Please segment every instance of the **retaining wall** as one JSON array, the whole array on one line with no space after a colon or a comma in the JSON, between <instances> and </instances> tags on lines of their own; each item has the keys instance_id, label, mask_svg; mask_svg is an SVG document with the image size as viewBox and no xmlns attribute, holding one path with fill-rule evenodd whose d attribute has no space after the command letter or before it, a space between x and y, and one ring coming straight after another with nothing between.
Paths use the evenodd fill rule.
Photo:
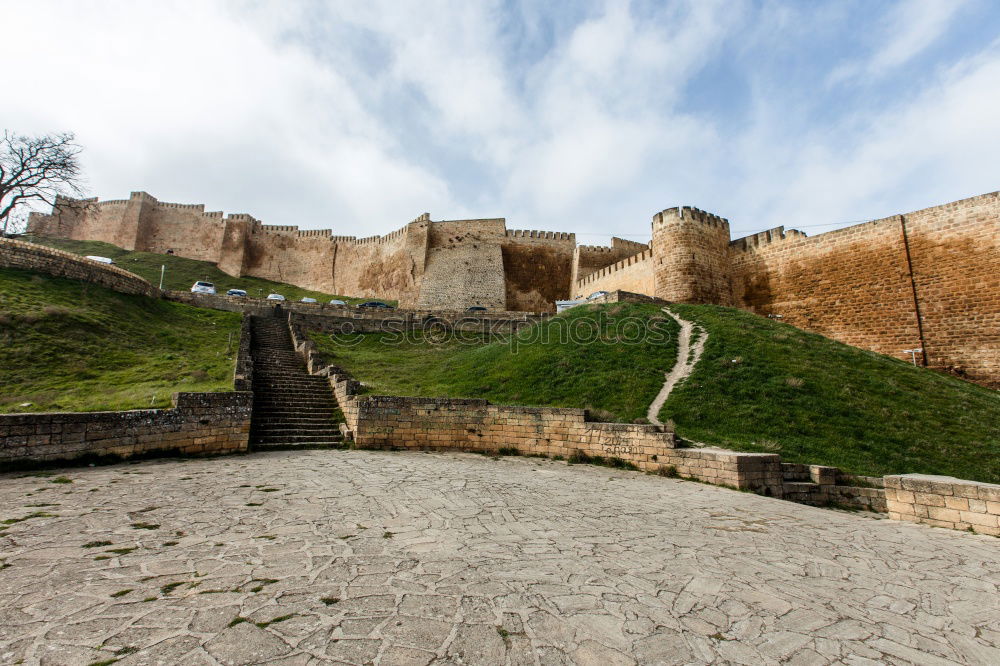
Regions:
<instances>
[{"instance_id":1,"label":"retaining wall","mask_svg":"<svg viewBox=\"0 0 1000 666\"><path fill-rule=\"evenodd\" d=\"M890 518L922 523L945 528L974 531L978 533L1000 536L1000 485L958 479L946 476L909 474L884 477L887 507Z\"/></svg>"},{"instance_id":2,"label":"retaining wall","mask_svg":"<svg viewBox=\"0 0 1000 666\"><path fill-rule=\"evenodd\" d=\"M0 414L0 469L40 463L108 456L126 458L138 455L167 454L207 455L246 451L252 407L252 394L244 391L217 393L178 393L173 396L174 408L109 412Z\"/></svg>"},{"instance_id":3,"label":"retaining wall","mask_svg":"<svg viewBox=\"0 0 1000 666\"><path fill-rule=\"evenodd\" d=\"M97 284L124 293L158 297L159 290L143 278L119 267L87 259L85 257L40 245L19 240L0 238L0 267L34 271L54 276L80 280Z\"/></svg>"}]
</instances>

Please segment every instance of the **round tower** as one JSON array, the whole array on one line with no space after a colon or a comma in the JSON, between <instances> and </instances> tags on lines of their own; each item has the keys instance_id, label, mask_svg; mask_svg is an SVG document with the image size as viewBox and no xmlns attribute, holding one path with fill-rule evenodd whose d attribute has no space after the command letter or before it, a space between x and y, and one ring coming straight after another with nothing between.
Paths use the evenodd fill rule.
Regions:
<instances>
[{"instance_id":1,"label":"round tower","mask_svg":"<svg viewBox=\"0 0 1000 666\"><path fill-rule=\"evenodd\" d=\"M652 244L654 275L654 295L667 301L732 305L733 301L730 279L729 252L730 233L728 220L691 207L676 207L654 214L652 225Z\"/></svg>"}]
</instances>

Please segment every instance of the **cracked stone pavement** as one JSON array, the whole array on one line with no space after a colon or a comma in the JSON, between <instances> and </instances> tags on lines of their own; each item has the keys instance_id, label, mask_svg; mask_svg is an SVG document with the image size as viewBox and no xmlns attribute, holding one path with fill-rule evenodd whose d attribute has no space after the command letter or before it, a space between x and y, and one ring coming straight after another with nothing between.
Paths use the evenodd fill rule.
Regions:
<instances>
[{"instance_id":1,"label":"cracked stone pavement","mask_svg":"<svg viewBox=\"0 0 1000 666\"><path fill-rule=\"evenodd\" d=\"M50 476L10 473L0 479L0 637L0 664L89 664L115 659L117 664L413 664L896 663L1000 663L1000 539L800 505L710 486L632 472L528 458L490 458L468 454L354 451L295 451L211 459L158 461L58 471Z\"/></svg>"}]
</instances>

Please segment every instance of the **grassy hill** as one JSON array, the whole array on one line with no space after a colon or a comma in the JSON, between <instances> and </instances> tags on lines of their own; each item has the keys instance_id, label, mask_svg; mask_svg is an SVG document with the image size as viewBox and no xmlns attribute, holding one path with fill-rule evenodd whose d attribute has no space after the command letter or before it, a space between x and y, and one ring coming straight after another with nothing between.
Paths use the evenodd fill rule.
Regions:
<instances>
[{"instance_id":1,"label":"grassy hill","mask_svg":"<svg viewBox=\"0 0 1000 666\"><path fill-rule=\"evenodd\" d=\"M693 375L673 392L659 416L673 421L680 436L690 441L747 451L779 452L786 461L838 466L850 472L871 475L913 472L942 474L1000 483L1000 393L897 360L855 348L732 308L679 305L675 311L705 327L711 333L703 356ZM369 393L484 398L503 404L590 407L600 419L630 421L641 418L663 382L663 371L672 366L677 351L673 343L590 345L558 340L547 344L531 337L613 312L645 318L663 316L654 306L620 305L576 307L521 335L516 350L508 344L433 344L420 338L401 345L386 334L348 337L312 336L329 358L367 384ZM664 326L673 334L677 326L671 321Z\"/></svg>"},{"instance_id":2,"label":"grassy hill","mask_svg":"<svg viewBox=\"0 0 1000 666\"><path fill-rule=\"evenodd\" d=\"M407 342L392 334L332 336L313 333L312 338L332 362L350 371L371 393L429 397L484 398L499 404L590 408L598 419L628 422L644 418L649 405L663 384L663 373L673 365L676 355L676 324L654 306L621 304L606 307L580 306L529 329L509 340L486 343L478 337L439 343L417 335ZM664 340L647 340L632 344L625 341L653 319L659 330L667 333ZM582 345L578 340L599 337L605 341Z\"/></svg>"},{"instance_id":3,"label":"grassy hill","mask_svg":"<svg viewBox=\"0 0 1000 666\"><path fill-rule=\"evenodd\" d=\"M125 295L92 284L11 269L0 269L0 390L0 412L37 411L96 411L169 406L173 391L215 391L232 389L232 376L239 337L240 315L195 307L139 296Z\"/></svg>"},{"instance_id":4,"label":"grassy hill","mask_svg":"<svg viewBox=\"0 0 1000 666\"><path fill-rule=\"evenodd\" d=\"M786 461L838 466L849 471L875 475L903 472L941 474L995 483L1000 482L1000 393L889 357L865 351L736 309L708 306L677 305L675 312L704 326L710 335L702 358L691 377L672 394L660 415L673 420L681 437L739 450L779 452Z\"/></svg>"},{"instance_id":5,"label":"grassy hill","mask_svg":"<svg viewBox=\"0 0 1000 666\"><path fill-rule=\"evenodd\" d=\"M214 283L219 294L223 294L230 288L245 289L251 298L262 298L273 292L280 293L290 300L299 300L304 297L312 297L323 303L335 298L352 303L371 299L333 295L301 288L290 284L252 277L233 277L221 271L214 263L184 258L180 256L124 250L114 245L98 241L82 241L25 235L21 239L78 254L110 257L121 267L143 277L155 285L160 284L161 266L166 266L163 285L165 289L188 291L196 280L204 280ZM395 300L385 302L395 305Z\"/></svg>"}]
</instances>

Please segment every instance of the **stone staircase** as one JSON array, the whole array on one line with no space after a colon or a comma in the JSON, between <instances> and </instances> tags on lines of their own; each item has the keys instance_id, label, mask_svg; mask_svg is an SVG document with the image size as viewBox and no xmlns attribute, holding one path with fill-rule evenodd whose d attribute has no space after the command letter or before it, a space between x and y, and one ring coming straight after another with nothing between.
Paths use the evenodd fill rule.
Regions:
<instances>
[{"instance_id":1,"label":"stone staircase","mask_svg":"<svg viewBox=\"0 0 1000 666\"><path fill-rule=\"evenodd\" d=\"M254 316L251 321L251 352L253 360L253 385L254 401L250 437L250 450L339 447L344 442L339 427L343 420L326 377L309 375L302 358L295 352L287 322L283 319Z\"/></svg>"}]
</instances>

